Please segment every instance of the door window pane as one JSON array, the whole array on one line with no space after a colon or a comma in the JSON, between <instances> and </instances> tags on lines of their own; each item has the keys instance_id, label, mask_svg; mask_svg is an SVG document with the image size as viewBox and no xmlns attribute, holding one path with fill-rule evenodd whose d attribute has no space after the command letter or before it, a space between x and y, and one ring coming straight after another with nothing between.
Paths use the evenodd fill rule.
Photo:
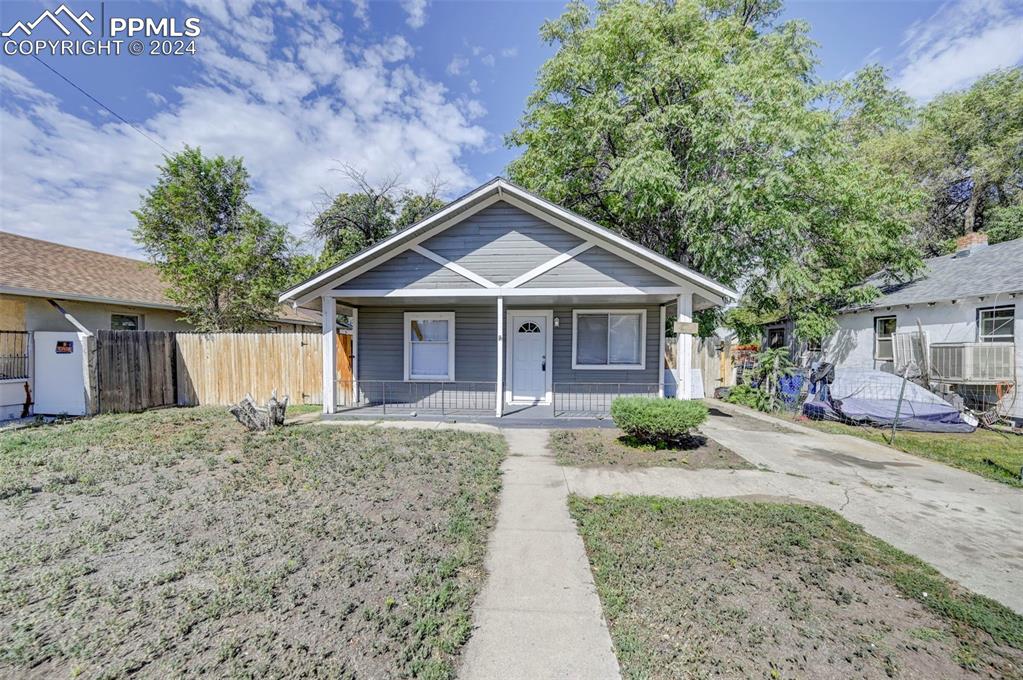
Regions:
<instances>
[{"instance_id":1,"label":"door window pane","mask_svg":"<svg viewBox=\"0 0 1023 680\"><path fill-rule=\"evenodd\" d=\"M581 365L606 365L608 361L608 314L580 314L577 318L577 363Z\"/></svg>"}]
</instances>

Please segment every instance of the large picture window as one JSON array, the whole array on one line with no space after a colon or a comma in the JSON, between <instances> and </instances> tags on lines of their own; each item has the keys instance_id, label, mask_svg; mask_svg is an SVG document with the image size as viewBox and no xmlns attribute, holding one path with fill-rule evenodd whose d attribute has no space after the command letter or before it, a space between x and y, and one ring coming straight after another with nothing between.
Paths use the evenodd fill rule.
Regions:
<instances>
[{"instance_id":1,"label":"large picture window","mask_svg":"<svg viewBox=\"0 0 1023 680\"><path fill-rule=\"evenodd\" d=\"M875 339L874 356L875 360L882 361L890 361L894 360L893 347L893 336L896 330L897 321L895 316L888 316L884 317L875 317L874 322Z\"/></svg>"},{"instance_id":2,"label":"large picture window","mask_svg":"<svg viewBox=\"0 0 1023 680\"><path fill-rule=\"evenodd\" d=\"M645 337L646 315L645 310L578 310L573 312L573 369L643 369L645 365Z\"/></svg>"},{"instance_id":3,"label":"large picture window","mask_svg":"<svg viewBox=\"0 0 1023 680\"><path fill-rule=\"evenodd\" d=\"M1014 341L1015 306L1003 306L990 308L978 309L978 342L1006 342L1010 343Z\"/></svg>"},{"instance_id":4,"label":"large picture window","mask_svg":"<svg viewBox=\"0 0 1023 680\"><path fill-rule=\"evenodd\" d=\"M403 330L404 338L404 376L406 381L454 381L455 317L454 312L405 312Z\"/></svg>"}]
</instances>

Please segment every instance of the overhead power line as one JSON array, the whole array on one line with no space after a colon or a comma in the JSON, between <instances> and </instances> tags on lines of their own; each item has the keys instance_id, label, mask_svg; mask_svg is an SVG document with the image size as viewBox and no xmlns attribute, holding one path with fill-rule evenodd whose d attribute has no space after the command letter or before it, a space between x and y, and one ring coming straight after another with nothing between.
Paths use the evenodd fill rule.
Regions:
<instances>
[{"instance_id":1,"label":"overhead power line","mask_svg":"<svg viewBox=\"0 0 1023 680\"><path fill-rule=\"evenodd\" d=\"M130 127L143 137L160 148L169 155L172 152L137 126L126 119L118 113L79 86L70 79L34 54L30 55L46 68L52 72L122 122Z\"/></svg>"}]
</instances>

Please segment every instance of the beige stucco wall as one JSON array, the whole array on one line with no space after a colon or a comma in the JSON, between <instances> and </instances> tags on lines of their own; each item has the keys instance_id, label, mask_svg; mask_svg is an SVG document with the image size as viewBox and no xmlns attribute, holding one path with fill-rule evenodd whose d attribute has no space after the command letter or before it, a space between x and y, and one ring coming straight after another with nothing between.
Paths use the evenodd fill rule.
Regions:
<instances>
[{"instance_id":1,"label":"beige stucco wall","mask_svg":"<svg viewBox=\"0 0 1023 680\"><path fill-rule=\"evenodd\" d=\"M5 296L0 296L0 331L7 330L14 330L16 331L25 330L25 308L26 304L24 299L17 299Z\"/></svg>"},{"instance_id":2,"label":"beige stucco wall","mask_svg":"<svg viewBox=\"0 0 1023 680\"><path fill-rule=\"evenodd\" d=\"M136 314L143 317L143 330L162 330L185 331L190 330L190 326L177 320L179 312L171 310L147 309L135 307L87 302L65 301L58 300L60 305L91 331L111 328L111 314ZM23 324L20 329L34 331L56 331L77 330L66 318L45 299L4 295L0 297L0 310L5 309L15 310L19 305L23 310Z\"/></svg>"}]
</instances>

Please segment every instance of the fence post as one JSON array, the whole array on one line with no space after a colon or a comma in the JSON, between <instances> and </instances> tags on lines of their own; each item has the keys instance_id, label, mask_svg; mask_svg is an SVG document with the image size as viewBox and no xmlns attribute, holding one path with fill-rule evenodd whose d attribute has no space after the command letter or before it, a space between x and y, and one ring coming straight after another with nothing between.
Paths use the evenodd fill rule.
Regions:
<instances>
[{"instance_id":1,"label":"fence post","mask_svg":"<svg viewBox=\"0 0 1023 680\"><path fill-rule=\"evenodd\" d=\"M902 382L897 403L895 415L893 422L891 436L890 444L894 444L897 427L901 411L901 406L903 401L906 384L908 380L907 377L909 370L909 364L907 364L903 371Z\"/></svg>"}]
</instances>

